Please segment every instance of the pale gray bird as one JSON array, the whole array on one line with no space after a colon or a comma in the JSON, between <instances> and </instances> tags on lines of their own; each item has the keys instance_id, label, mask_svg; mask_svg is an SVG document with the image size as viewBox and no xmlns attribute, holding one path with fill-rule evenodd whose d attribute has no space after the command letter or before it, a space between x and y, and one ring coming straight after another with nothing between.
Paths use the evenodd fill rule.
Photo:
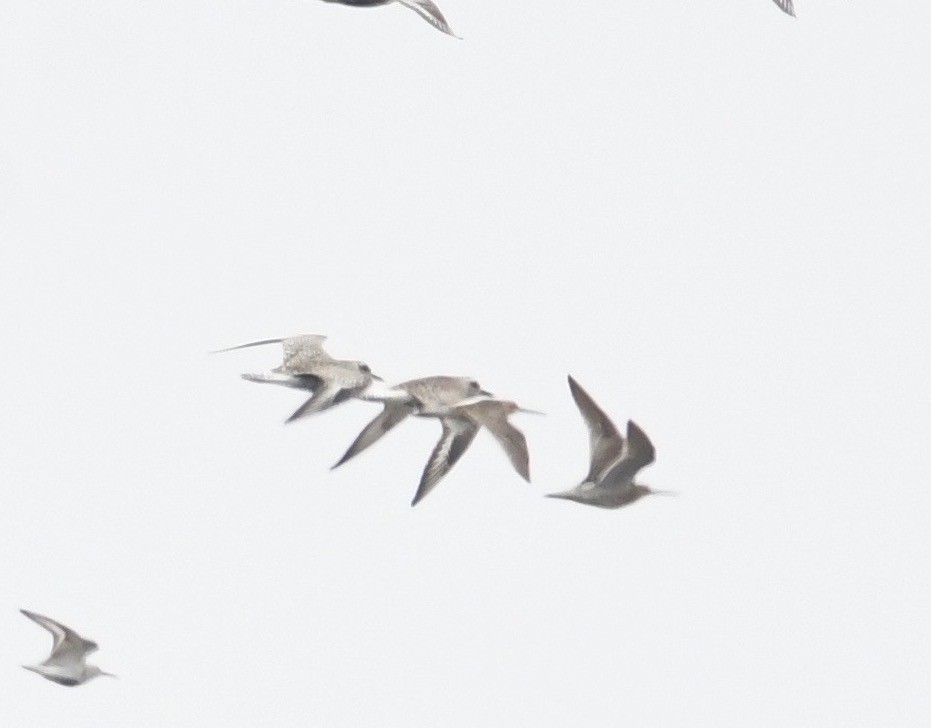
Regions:
<instances>
[{"instance_id":1,"label":"pale gray bird","mask_svg":"<svg viewBox=\"0 0 931 728\"><path fill-rule=\"evenodd\" d=\"M324 1L357 7L372 7L385 5L396 2L412 10L429 23L439 30L451 36L458 38L452 30L438 7L432 0L326 0Z\"/></svg>"},{"instance_id":2,"label":"pale gray bird","mask_svg":"<svg viewBox=\"0 0 931 728\"><path fill-rule=\"evenodd\" d=\"M575 380L569 375L568 381L572 395L588 427L590 440L590 469L584 480L571 490L548 494L548 497L565 499L605 508L618 508L631 503L648 494L673 495L671 491L656 490L646 485L634 483L634 478L639 470L653 462L655 458L654 447L644 432L632 421L627 422L627 439L621 436L612 422Z\"/></svg>"},{"instance_id":3,"label":"pale gray bird","mask_svg":"<svg viewBox=\"0 0 931 728\"><path fill-rule=\"evenodd\" d=\"M782 10L787 14L793 17L796 17L794 9L793 0L774 0L775 4Z\"/></svg>"},{"instance_id":4,"label":"pale gray bird","mask_svg":"<svg viewBox=\"0 0 931 728\"><path fill-rule=\"evenodd\" d=\"M476 395L493 396L481 388L478 382L468 377L434 376L406 381L393 387L380 387L374 384L366 393L365 400L383 402L384 408L381 413L371 420L361 432L333 468L337 468L372 445L388 432L410 415L435 416L445 413L448 407Z\"/></svg>"},{"instance_id":5,"label":"pale gray bird","mask_svg":"<svg viewBox=\"0 0 931 728\"><path fill-rule=\"evenodd\" d=\"M53 637L53 646L50 656L41 664L32 666L24 665L25 669L35 672L52 681L69 687L80 685L98 676L116 676L103 671L96 666L85 664L86 656L99 648L96 643L85 639L69 628L51 619L21 608L21 613L49 631Z\"/></svg>"},{"instance_id":6,"label":"pale gray bird","mask_svg":"<svg viewBox=\"0 0 931 728\"><path fill-rule=\"evenodd\" d=\"M276 384L312 392L312 396L285 421L290 422L323 411L354 397L365 398L365 394L371 387L377 394L380 380L363 361L333 359L322 347L327 336L312 334L275 339L270 339L247 343L212 353L220 353L262 345L280 343L283 348L283 360L281 365L267 372L240 375L248 381Z\"/></svg>"},{"instance_id":7,"label":"pale gray bird","mask_svg":"<svg viewBox=\"0 0 931 728\"><path fill-rule=\"evenodd\" d=\"M485 427L501 445L518 474L526 481L530 482L528 450L525 436L507 420L508 416L516 412L543 414L537 411L522 408L512 401L480 396L470 398L447 408L444 414L434 415L419 413L423 416L438 416L442 425L442 433L427 462L411 506L415 505L423 499L451 469L468 448L481 427Z\"/></svg>"},{"instance_id":8,"label":"pale gray bird","mask_svg":"<svg viewBox=\"0 0 931 728\"><path fill-rule=\"evenodd\" d=\"M283 348L283 359L281 365L267 372L259 373L245 373L240 376L248 381L276 384L293 388L314 391L322 384L318 376L307 373L309 366L315 362L333 360L323 348L323 343L327 337L323 335L308 334L290 337L262 340L219 350L211 353L221 353L263 345L281 343Z\"/></svg>"},{"instance_id":9,"label":"pale gray bird","mask_svg":"<svg viewBox=\"0 0 931 728\"><path fill-rule=\"evenodd\" d=\"M296 376L314 378L317 382L313 389L313 395L285 421L289 423L301 418L324 411L353 398L366 398L368 392L375 382L381 382L380 378L372 374L368 365L361 361L326 359L319 359L305 362L303 369L295 372Z\"/></svg>"}]
</instances>

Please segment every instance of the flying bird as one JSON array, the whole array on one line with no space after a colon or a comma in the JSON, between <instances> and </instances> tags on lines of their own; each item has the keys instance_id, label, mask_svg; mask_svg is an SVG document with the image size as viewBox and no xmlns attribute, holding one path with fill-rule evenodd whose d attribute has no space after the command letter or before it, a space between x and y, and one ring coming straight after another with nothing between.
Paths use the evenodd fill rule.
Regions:
<instances>
[{"instance_id":1,"label":"flying bird","mask_svg":"<svg viewBox=\"0 0 931 728\"><path fill-rule=\"evenodd\" d=\"M793 0L774 0L775 4L782 10L787 14L793 17L796 17L794 9Z\"/></svg>"},{"instance_id":2,"label":"flying bird","mask_svg":"<svg viewBox=\"0 0 931 728\"><path fill-rule=\"evenodd\" d=\"M53 647L50 655L42 664L30 666L24 664L24 668L37 673L49 680L68 687L80 685L98 676L115 676L85 662L87 655L98 649L98 645L94 642L83 638L71 629L51 619L21 608L20 612L50 632L53 637Z\"/></svg>"},{"instance_id":3,"label":"flying bird","mask_svg":"<svg viewBox=\"0 0 931 728\"><path fill-rule=\"evenodd\" d=\"M312 392L312 396L285 421L290 422L323 411L354 397L364 397L370 387L375 395L386 387L380 378L373 374L367 364L359 361L334 359L322 348L327 336L313 334L257 341L220 350L212 353L222 353L252 347L280 343L283 348L282 364L267 372L241 374L243 379L253 382L275 384Z\"/></svg>"},{"instance_id":4,"label":"flying bird","mask_svg":"<svg viewBox=\"0 0 931 728\"><path fill-rule=\"evenodd\" d=\"M548 494L548 497L565 499L605 508L620 508L650 494L673 495L671 491L656 490L646 485L635 483L634 478L639 471L653 462L655 458L654 447L644 432L632 421L627 421L627 439L621 436L613 423L588 394L570 375L568 381L573 398L583 417L589 431L590 447L590 469L584 480L569 491Z\"/></svg>"},{"instance_id":5,"label":"flying bird","mask_svg":"<svg viewBox=\"0 0 931 728\"><path fill-rule=\"evenodd\" d=\"M282 364L267 372L242 374L242 378L252 382L276 384L304 390L315 391L321 384L319 377L305 373L312 362L328 361L333 359L323 348L323 343L327 337L323 335L308 334L290 337L261 340L215 351L211 353L223 353L247 348L272 344L282 344L283 352Z\"/></svg>"},{"instance_id":6,"label":"flying bird","mask_svg":"<svg viewBox=\"0 0 931 728\"><path fill-rule=\"evenodd\" d=\"M452 468L468 448L481 427L485 427L501 445L514 468L526 482L530 482L528 450L525 436L506 419L515 412L543 414L537 411L522 408L512 401L478 395L447 408L444 414L432 415L421 413L421 416L438 416L442 425L442 433L427 462L411 506L416 505L429 493Z\"/></svg>"},{"instance_id":7,"label":"flying bird","mask_svg":"<svg viewBox=\"0 0 931 728\"><path fill-rule=\"evenodd\" d=\"M323 1L358 7L372 7L390 4L392 2L396 2L412 10L429 23L439 30L453 37L457 37L450 27L437 5L431 0L325 0Z\"/></svg>"},{"instance_id":8,"label":"flying bird","mask_svg":"<svg viewBox=\"0 0 931 728\"><path fill-rule=\"evenodd\" d=\"M471 397L482 395L489 397L493 396L481 388L478 382L467 377L443 376L433 376L406 381L392 387L380 388L370 387L364 398L370 401L381 401L384 405L383 411L367 424L333 468L337 468L372 445L410 415L435 416L445 413L449 407Z\"/></svg>"},{"instance_id":9,"label":"flying bird","mask_svg":"<svg viewBox=\"0 0 931 728\"><path fill-rule=\"evenodd\" d=\"M381 379L373 374L368 365L363 362L351 360L322 359L308 362L296 375L313 379L316 383L311 396L285 421L289 423L301 418L324 411L352 398L366 399L367 393Z\"/></svg>"}]
</instances>

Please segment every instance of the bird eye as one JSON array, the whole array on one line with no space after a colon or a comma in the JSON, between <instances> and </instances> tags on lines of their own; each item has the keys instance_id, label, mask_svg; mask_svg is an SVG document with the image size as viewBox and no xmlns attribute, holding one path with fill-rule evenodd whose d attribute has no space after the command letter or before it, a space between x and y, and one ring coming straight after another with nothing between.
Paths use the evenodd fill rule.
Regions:
<instances>
[{"instance_id":1,"label":"bird eye","mask_svg":"<svg viewBox=\"0 0 931 728\"><path fill-rule=\"evenodd\" d=\"M371 371L369 366L366 364L362 363L361 365L360 363L360 370L364 372L368 373Z\"/></svg>"}]
</instances>

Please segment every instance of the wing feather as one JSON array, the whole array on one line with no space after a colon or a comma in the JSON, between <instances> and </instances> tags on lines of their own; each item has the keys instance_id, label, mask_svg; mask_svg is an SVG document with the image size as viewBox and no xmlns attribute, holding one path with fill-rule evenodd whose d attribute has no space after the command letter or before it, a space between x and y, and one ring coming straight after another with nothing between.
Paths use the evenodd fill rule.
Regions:
<instances>
[{"instance_id":1,"label":"wing feather","mask_svg":"<svg viewBox=\"0 0 931 728\"><path fill-rule=\"evenodd\" d=\"M526 438L522 432L515 427L505 418L501 417L484 423L489 432L493 435L504 450L514 468L526 482L530 482L529 463L529 457Z\"/></svg>"},{"instance_id":2,"label":"wing feather","mask_svg":"<svg viewBox=\"0 0 931 728\"><path fill-rule=\"evenodd\" d=\"M429 23L442 32L454 37L458 37L451 29L448 23L437 5L431 0L396 0L401 4L411 9Z\"/></svg>"},{"instance_id":3,"label":"wing feather","mask_svg":"<svg viewBox=\"0 0 931 728\"><path fill-rule=\"evenodd\" d=\"M287 418L286 423L290 423L294 421L329 409L351 398L356 390L344 388L328 382L316 390L311 397L307 400Z\"/></svg>"},{"instance_id":4,"label":"wing feather","mask_svg":"<svg viewBox=\"0 0 931 728\"><path fill-rule=\"evenodd\" d=\"M590 468L586 480L594 482L621 456L624 446L624 440L613 423L589 395L570 375L568 380L572 396L589 430L590 450Z\"/></svg>"},{"instance_id":5,"label":"wing feather","mask_svg":"<svg viewBox=\"0 0 931 728\"><path fill-rule=\"evenodd\" d=\"M522 432L510 423L508 419L508 414L511 410L502 409L502 405L512 405L514 403L485 398L481 398L473 402L467 401L457 406L457 410L464 413L478 425L486 427L505 452L514 468L525 481L530 482L529 465L529 457L526 439Z\"/></svg>"},{"instance_id":6,"label":"wing feather","mask_svg":"<svg viewBox=\"0 0 931 728\"><path fill-rule=\"evenodd\" d=\"M472 421L462 418L443 418L441 422L443 427L441 437L435 446L425 467L416 493L412 502L412 506L421 501L439 482L449 471L461 457L468 448L478 431L479 426Z\"/></svg>"},{"instance_id":7,"label":"wing feather","mask_svg":"<svg viewBox=\"0 0 931 728\"><path fill-rule=\"evenodd\" d=\"M98 649L97 643L83 638L70 628L52 619L21 608L21 613L44 628L53 635L53 646L49 658L42 664L51 665L61 665L84 661L86 655Z\"/></svg>"},{"instance_id":8,"label":"wing feather","mask_svg":"<svg viewBox=\"0 0 931 728\"><path fill-rule=\"evenodd\" d=\"M602 483L609 487L618 487L631 484L638 471L655 461L655 449L648 437L633 421L629 420L627 426L627 439L623 454L602 476Z\"/></svg>"},{"instance_id":9,"label":"wing feather","mask_svg":"<svg viewBox=\"0 0 931 728\"><path fill-rule=\"evenodd\" d=\"M414 407L404 404L386 404L382 412L370 421L357 437L340 459L331 469L335 469L350 459L354 457L372 445L398 424L415 411Z\"/></svg>"}]
</instances>

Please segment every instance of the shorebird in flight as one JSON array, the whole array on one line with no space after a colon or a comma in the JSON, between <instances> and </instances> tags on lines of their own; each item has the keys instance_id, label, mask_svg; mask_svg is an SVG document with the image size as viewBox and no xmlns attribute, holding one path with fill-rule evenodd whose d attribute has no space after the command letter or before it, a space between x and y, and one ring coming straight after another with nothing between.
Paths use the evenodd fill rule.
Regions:
<instances>
[{"instance_id":1,"label":"shorebird in flight","mask_svg":"<svg viewBox=\"0 0 931 728\"><path fill-rule=\"evenodd\" d=\"M794 9L793 0L774 0L775 4L788 15L795 17L795 13Z\"/></svg>"},{"instance_id":2,"label":"shorebird in flight","mask_svg":"<svg viewBox=\"0 0 931 728\"><path fill-rule=\"evenodd\" d=\"M634 478L640 470L653 462L655 458L654 447L644 432L632 421L627 422L627 438L622 437L612 422L588 394L570 375L568 381L572 395L589 430L590 446L590 469L584 480L571 490L548 494L548 497L565 499L605 508L620 508L650 494L673 495L671 491L656 490L646 485L635 483Z\"/></svg>"},{"instance_id":3,"label":"shorebird in flight","mask_svg":"<svg viewBox=\"0 0 931 728\"><path fill-rule=\"evenodd\" d=\"M365 398L370 389L374 396L386 388L379 377L375 376L364 362L334 359L322 348L326 337L322 335L310 334L283 338L262 340L220 350L212 353L222 353L257 346L279 343L283 346L283 360L281 365L267 372L241 374L243 379L254 382L275 384L312 392L312 396L285 421L290 422L323 411L354 397Z\"/></svg>"},{"instance_id":4,"label":"shorebird in flight","mask_svg":"<svg viewBox=\"0 0 931 728\"><path fill-rule=\"evenodd\" d=\"M450 27L437 5L431 0L324 0L328 2L332 2L355 7L372 7L390 4L392 2L396 2L412 10L429 23L439 30L453 37L457 37Z\"/></svg>"},{"instance_id":5,"label":"shorebird in flight","mask_svg":"<svg viewBox=\"0 0 931 728\"><path fill-rule=\"evenodd\" d=\"M282 344L283 352L282 364L267 372L259 373L245 373L240 376L247 381L276 384L293 388L314 391L319 387L320 381L318 377L304 373L313 362L333 360L323 348L323 343L327 337L323 335L309 334L282 338L261 340L215 351L211 353L223 353L247 348L272 344Z\"/></svg>"},{"instance_id":6,"label":"shorebird in flight","mask_svg":"<svg viewBox=\"0 0 931 728\"><path fill-rule=\"evenodd\" d=\"M53 637L53 647L50 655L42 664L30 666L24 664L24 668L37 673L49 680L68 687L80 685L98 676L115 676L85 662L87 655L98 649L97 643L85 639L69 628L51 619L21 608L21 613L49 631Z\"/></svg>"},{"instance_id":7,"label":"shorebird in flight","mask_svg":"<svg viewBox=\"0 0 931 728\"><path fill-rule=\"evenodd\" d=\"M360 361L327 359L308 362L298 375L307 378L313 377L317 381L312 396L285 421L289 423L301 418L327 410L349 399L355 398L366 399L371 389L381 383L381 379L372 373L368 365Z\"/></svg>"},{"instance_id":8,"label":"shorebird in flight","mask_svg":"<svg viewBox=\"0 0 931 728\"><path fill-rule=\"evenodd\" d=\"M465 400L446 409L445 413L438 415L420 414L424 416L438 416L442 425L442 433L427 462L411 506L416 505L429 493L452 468L468 448L481 427L485 427L501 445L514 468L526 482L530 482L528 449L525 436L506 419L515 412L543 414L537 411L522 408L512 401L482 396L477 396Z\"/></svg>"},{"instance_id":9,"label":"shorebird in flight","mask_svg":"<svg viewBox=\"0 0 931 728\"><path fill-rule=\"evenodd\" d=\"M478 382L467 377L441 376L432 376L404 382L393 387L376 390L374 386L368 390L364 398L371 401L381 401L384 405L383 411L368 423L333 468L337 468L372 445L410 415L437 416L446 412L449 407L471 397L482 395L488 397L493 396L481 388Z\"/></svg>"}]
</instances>

